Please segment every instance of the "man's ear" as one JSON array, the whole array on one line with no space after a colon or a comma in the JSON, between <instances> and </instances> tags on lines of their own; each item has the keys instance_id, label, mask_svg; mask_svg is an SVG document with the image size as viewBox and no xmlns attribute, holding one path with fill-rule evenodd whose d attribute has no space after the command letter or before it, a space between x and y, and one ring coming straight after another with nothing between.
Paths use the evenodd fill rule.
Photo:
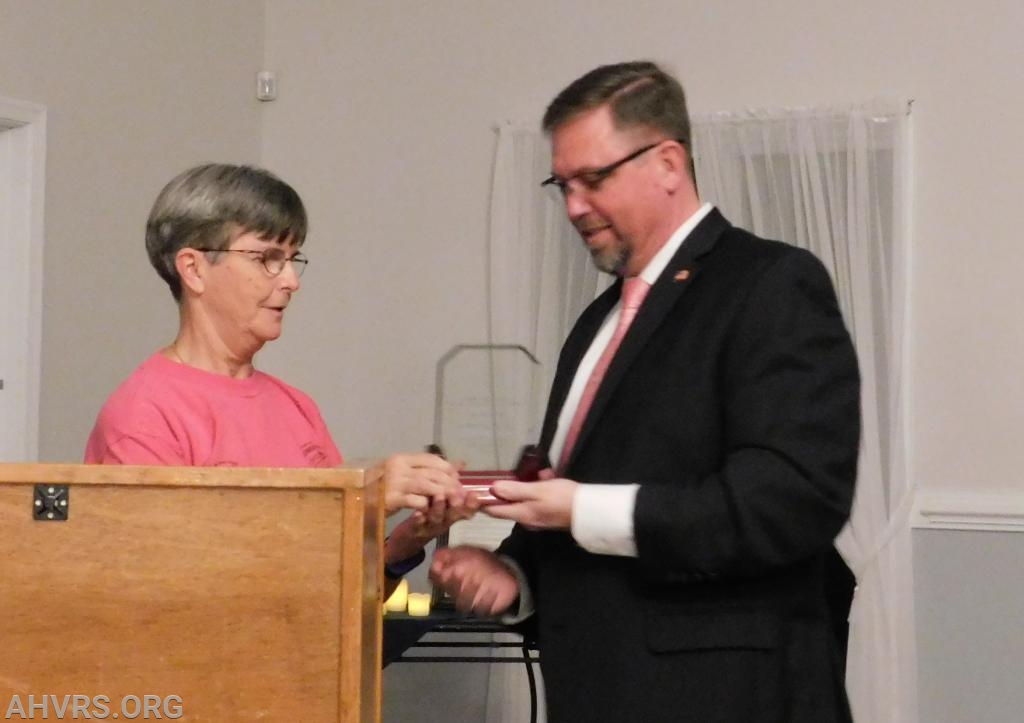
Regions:
<instances>
[{"instance_id":1,"label":"man's ear","mask_svg":"<svg viewBox=\"0 0 1024 723\"><path fill-rule=\"evenodd\" d=\"M205 288L205 276L208 265L204 256L204 252L187 247L179 250L175 257L175 266L181 280L183 291L186 287L195 294L201 294Z\"/></svg>"},{"instance_id":2,"label":"man's ear","mask_svg":"<svg viewBox=\"0 0 1024 723\"><path fill-rule=\"evenodd\" d=\"M688 147L678 142L662 143L658 150L658 160L666 190L670 193L676 192L685 183L690 182L690 157Z\"/></svg>"}]
</instances>

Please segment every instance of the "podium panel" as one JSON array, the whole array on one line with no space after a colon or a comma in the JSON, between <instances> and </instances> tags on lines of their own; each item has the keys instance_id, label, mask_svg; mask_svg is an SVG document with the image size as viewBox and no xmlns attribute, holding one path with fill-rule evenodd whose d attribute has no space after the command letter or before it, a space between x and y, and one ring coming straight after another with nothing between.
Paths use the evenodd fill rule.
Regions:
<instances>
[{"instance_id":1,"label":"podium panel","mask_svg":"<svg viewBox=\"0 0 1024 723\"><path fill-rule=\"evenodd\" d=\"M54 719L61 703L67 705L66 718L76 703L95 718L156 718L139 714L147 704L162 717L188 721L378 721L380 716L381 585L379 558L383 536L383 508L377 485L364 486L362 470L187 468L0 464L0 671L0 706L6 712L14 702L42 718L41 701Z\"/></svg>"}]
</instances>

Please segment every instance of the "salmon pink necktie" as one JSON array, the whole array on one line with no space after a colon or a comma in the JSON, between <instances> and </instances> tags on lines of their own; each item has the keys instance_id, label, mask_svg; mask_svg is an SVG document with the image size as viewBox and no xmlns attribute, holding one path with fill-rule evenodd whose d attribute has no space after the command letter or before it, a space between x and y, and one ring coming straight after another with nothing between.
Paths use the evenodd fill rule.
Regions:
<instances>
[{"instance_id":1,"label":"salmon pink necktie","mask_svg":"<svg viewBox=\"0 0 1024 723\"><path fill-rule=\"evenodd\" d=\"M624 281L621 294L622 310L617 326L610 341L598 360L585 386L565 439L559 469L564 469L568 460L604 375L622 340L635 317L650 288L649 284L640 277L632 277Z\"/></svg>"}]
</instances>

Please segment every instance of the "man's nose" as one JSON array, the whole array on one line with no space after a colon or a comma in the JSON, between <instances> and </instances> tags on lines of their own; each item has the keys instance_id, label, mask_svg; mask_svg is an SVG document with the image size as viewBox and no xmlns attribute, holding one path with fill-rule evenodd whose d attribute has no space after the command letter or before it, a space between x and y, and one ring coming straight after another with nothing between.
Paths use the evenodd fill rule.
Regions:
<instances>
[{"instance_id":1,"label":"man's nose","mask_svg":"<svg viewBox=\"0 0 1024 723\"><path fill-rule=\"evenodd\" d=\"M565 204L567 214L570 220L575 220L592 211L591 207L586 197L586 193L579 189L571 187L566 189Z\"/></svg>"}]
</instances>

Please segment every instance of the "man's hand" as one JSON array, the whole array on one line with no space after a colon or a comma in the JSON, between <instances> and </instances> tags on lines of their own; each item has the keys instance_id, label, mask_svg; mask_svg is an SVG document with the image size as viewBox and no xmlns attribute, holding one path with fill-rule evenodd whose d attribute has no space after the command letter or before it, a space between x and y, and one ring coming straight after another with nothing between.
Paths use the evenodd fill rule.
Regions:
<instances>
[{"instance_id":1,"label":"man's hand","mask_svg":"<svg viewBox=\"0 0 1024 723\"><path fill-rule=\"evenodd\" d=\"M508 567L493 552L468 546L437 549L434 555L430 570L430 580L447 592L453 599L457 608L463 611L470 611L479 616L493 616L505 612L519 596L518 580Z\"/></svg>"},{"instance_id":2,"label":"man's hand","mask_svg":"<svg viewBox=\"0 0 1024 723\"><path fill-rule=\"evenodd\" d=\"M370 469L367 474L372 482L383 478L385 490L385 506L388 516L401 509L427 510L435 498L444 499L448 505L458 508L465 506L467 494L459 481L457 467L439 456L427 453L396 454Z\"/></svg>"},{"instance_id":3,"label":"man's hand","mask_svg":"<svg viewBox=\"0 0 1024 723\"><path fill-rule=\"evenodd\" d=\"M483 511L487 514L497 518L513 520L531 529L567 529L571 528L573 499L579 484L575 481L562 478L530 482L496 481L492 487L493 494L506 502L487 506Z\"/></svg>"}]
</instances>

